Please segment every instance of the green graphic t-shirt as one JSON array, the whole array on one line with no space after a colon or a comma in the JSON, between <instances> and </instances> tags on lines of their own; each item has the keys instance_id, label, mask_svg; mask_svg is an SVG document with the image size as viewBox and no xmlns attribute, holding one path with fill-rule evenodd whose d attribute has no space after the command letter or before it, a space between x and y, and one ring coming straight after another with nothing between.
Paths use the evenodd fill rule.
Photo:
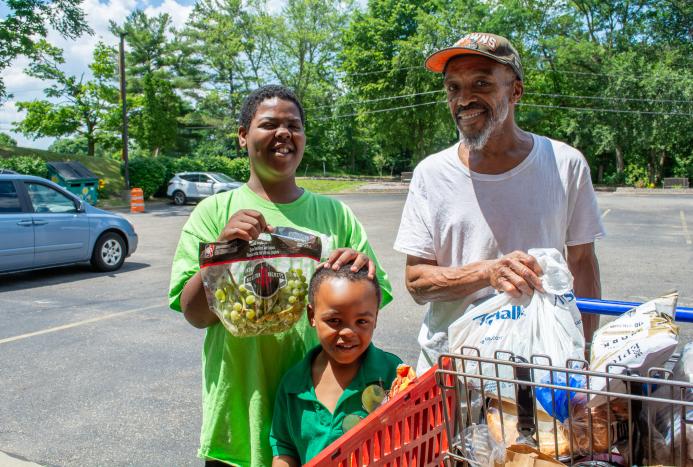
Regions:
<instances>
[{"instance_id":1,"label":"green graphic t-shirt","mask_svg":"<svg viewBox=\"0 0 693 467\"><path fill-rule=\"evenodd\" d=\"M292 329L276 335L240 338L231 336L219 322L207 328L202 357L203 389L203 415L199 456L241 466L270 466L272 455L269 443L269 436L276 393L283 374L302 359L310 349L318 344L317 336L304 316ZM198 204L183 228L173 262L169 296L171 309L181 311L180 298L184 285L199 269L199 242L215 242L231 215L242 209L252 209L261 212L269 225L292 227L319 235L327 246L322 251L328 253L335 248L348 247L367 254L376 261L379 280L383 291L383 306L392 300L390 283L377 261L368 241L364 229L347 206L337 200L306 191L296 201L286 204L276 204L259 197L246 184L238 189L207 198Z\"/></svg>"}]
</instances>

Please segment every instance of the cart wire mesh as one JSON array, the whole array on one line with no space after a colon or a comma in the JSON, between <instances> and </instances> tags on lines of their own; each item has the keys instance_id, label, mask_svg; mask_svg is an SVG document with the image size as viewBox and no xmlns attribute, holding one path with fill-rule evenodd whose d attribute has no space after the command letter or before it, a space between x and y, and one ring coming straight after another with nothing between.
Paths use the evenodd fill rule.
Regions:
<instances>
[{"instance_id":1,"label":"cart wire mesh","mask_svg":"<svg viewBox=\"0 0 693 467\"><path fill-rule=\"evenodd\" d=\"M446 458L449 465L465 462L471 465L483 465L469 457L470 447L465 441L465 428L487 423L489 432L493 432L497 443L506 446L518 443L528 444L568 466L591 460L587 465L692 465L687 447L693 428L693 384L673 380L671 371L665 368L651 368L646 375L638 375L621 365L610 365L605 372L590 371L586 360L568 360L565 367L554 366L549 355L533 355L529 361L510 352L496 351L493 358L481 356L479 349L472 347L462 347L459 354L445 354L440 357L436 378L444 398L452 396L459 403L454 411L443 405L449 448ZM557 414L561 400L567 404L567 417L561 421L548 414ZM572 380L584 382L579 385L566 387ZM671 367L678 358L676 354L666 365ZM540 393L544 404L551 400L548 408L537 400Z\"/></svg>"}]
</instances>

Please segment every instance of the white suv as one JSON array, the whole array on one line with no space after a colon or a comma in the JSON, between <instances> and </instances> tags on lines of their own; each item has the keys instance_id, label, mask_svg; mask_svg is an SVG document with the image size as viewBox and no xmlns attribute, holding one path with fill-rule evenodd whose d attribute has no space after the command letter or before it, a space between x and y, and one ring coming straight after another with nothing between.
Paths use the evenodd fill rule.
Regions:
<instances>
[{"instance_id":1,"label":"white suv","mask_svg":"<svg viewBox=\"0 0 693 467\"><path fill-rule=\"evenodd\" d=\"M222 173L206 172L182 172L177 174L169 181L167 191L167 196L173 200L174 204L179 205L183 205L189 200L199 200L211 195L235 189L243 184Z\"/></svg>"}]
</instances>

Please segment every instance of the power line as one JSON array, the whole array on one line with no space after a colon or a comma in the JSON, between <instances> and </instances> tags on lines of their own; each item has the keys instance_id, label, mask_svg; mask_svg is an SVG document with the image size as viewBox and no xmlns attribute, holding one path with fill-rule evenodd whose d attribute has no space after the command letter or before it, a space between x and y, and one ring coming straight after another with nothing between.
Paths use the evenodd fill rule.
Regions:
<instances>
[{"instance_id":1,"label":"power line","mask_svg":"<svg viewBox=\"0 0 693 467\"><path fill-rule=\"evenodd\" d=\"M359 112L325 117L318 117L314 120L326 120L342 118L375 113L385 112L404 109L417 107L434 104L440 103L444 103L447 101L430 101L432 102L421 103L404 106L400 106L391 108L379 109L368 111Z\"/></svg>"},{"instance_id":2,"label":"power line","mask_svg":"<svg viewBox=\"0 0 693 467\"><path fill-rule=\"evenodd\" d=\"M429 91L402 95L390 96L386 97L363 100L349 101L341 103L338 102L332 105L325 105L308 108L303 110L310 111L325 108L331 108L348 105L355 104L359 104L376 102L417 96L443 92L444 90L440 90Z\"/></svg>"},{"instance_id":3,"label":"power line","mask_svg":"<svg viewBox=\"0 0 693 467\"><path fill-rule=\"evenodd\" d=\"M675 112L646 111L619 109L607 109L601 108L599 109L593 108L561 106L538 104L526 103L517 103L518 106L559 109L577 111L616 113L627 113L638 114L655 115L684 116L693 117L693 113Z\"/></svg>"},{"instance_id":4,"label":"power line","mask_svg":"<svg viewBox=\"0 0 693 467\"><path fill-rule=\"evenodd\" d=\"M562 74L584 76L615 77L626 77L638 79L646 78L650 79L653 77L649 75L644 75L621 73L603 73L583 71L576 71L561 69L539 68L533 67L535 68L525 68L525 71L534 71L542 73L543 72L555 74ZM346 73L344 75L350 77L355 76L361 76L388 73L394 71L401 71L421 68L425 69L424 65L416 65L418 66L398 67L394 67L366 72ZM684 69L682 70L673 70L676 71L689 71Z\"/></svg>"},{"instance_id":5,"label":"power line","mask_svg":"<svg viewBox=\"0 0 693 467\"><path fill-rule=\"evenodd\" d=\"M574 107L526 103L519 103L518 106L532 107L552 109L600 113L619 113L638 114L653 115L682 116L693 117L693 113L677 112L649 111L644 111L620 109L595 108L583 107ZM314 118L314 120L326 120L350 117L360 115L400 110L434 104L446 103L448 101L430 101L430 102L373 110L346 114L342 114L331 116Z\"/></svg>"},{"instance_id":6,"label":"power line","mask_svg":"<svg viewBox=\"0 0 693 467\"><path fill-rule=\"evenodd\" d=\"M644 98L617 97L601 96L568 95L562 94L556 94L532 92L526 92L523 94L557 98L565 98L584 99L603 100L624 101L643 102L666 103L680 103L693 104L693 100L660 99Z\"/></svg>"},{"instance_id":7,"label":"power line","mask_svg":"<svg viewBox=\"0 0 693 467\"><path fill-rule=\"evenodd\" d=\"M368 75L385 73L393 71L408 70L412 69L425 68L423 65L416 65L418 66L401 67L397 67L386 69L374 71L365 72L347 73L346 76L364 76Z\"/></svg>"},{"instance_id":8,"label":"power line","mask_svg":"<svg viewBox=\"0 0 693 467\"><path fill-rule=\"evenodd\" d=\"M532 92L525 92L524 95L532 95L555 98L584 99L612 101L628 101L639 102L662 103L678 103L693 104L693 100L658 99L650 98L637 98L621 97L599 96L570 95L568 94L555 94ZM441 93L445 91L442 89L440 90L430 91L414 93L370 99L349 101L341 103L336 103L332 105L325 105L304 109L307 111L311 111L326 108L332 108L349 105L356 105L412 97Z\"/></svg>"}]
</instances>

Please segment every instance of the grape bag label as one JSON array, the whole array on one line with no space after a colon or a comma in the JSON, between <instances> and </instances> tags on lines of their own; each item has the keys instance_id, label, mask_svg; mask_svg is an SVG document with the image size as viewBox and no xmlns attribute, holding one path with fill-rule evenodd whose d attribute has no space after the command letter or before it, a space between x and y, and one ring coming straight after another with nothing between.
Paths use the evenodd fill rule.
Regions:
<instances>
[{"instance_id":1,"label":"grape bag label","mask_svg":"<svg viewBox=\"0 0 693 467\"><path fill-rule=\"evenodd\" d=\"M275 295L279 290L287 285L286 275L282 272L278 272L272 265L265 262L261 262L254 265L247 265L244 282L251 290L255 295L261 298L269 298Z\"/></svg>"}]
</instances>

